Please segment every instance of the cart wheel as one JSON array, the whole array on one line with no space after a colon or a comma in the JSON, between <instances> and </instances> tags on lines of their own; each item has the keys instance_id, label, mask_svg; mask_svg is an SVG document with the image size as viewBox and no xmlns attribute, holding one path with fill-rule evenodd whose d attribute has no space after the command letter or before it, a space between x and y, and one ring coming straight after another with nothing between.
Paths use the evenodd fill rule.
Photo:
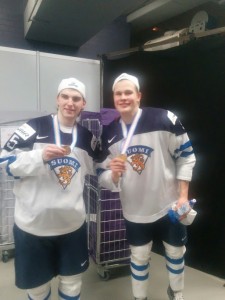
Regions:
<instances>
[{"instance_id":1,"label":"cart wheel","mask_svg":"<svg viewBox=\"0 0 225 300\"><path fill-rule=\"evenodd\" d=\"M8 262L9 258L9 254L8 251L3 251L2 256L2 260L4 263Z\"/></svg>"},{"instance_id":2,"label":"cart wheel","mask_svg":"<svg viewBox=\"0 0 225 300\"><path fill-rule=\"evenodd\" d=\"M101 273L98 273L100 277L103 281L108 281L110 277L110 271L106 270L108 271L104 271L100 274Z\"/></svg>"},{"instance_id":3,"label":"cart wheel","mask_svg":"<svg viewBox=\"0 0 225 300\"><path fill-rule=\"evenodd\" d=\"M97 272L100 278L105 281L109 280L110 276L110 271L106 269L103 268L105 267L100 266L97 268Z\"/></svg>"}]
</instances>

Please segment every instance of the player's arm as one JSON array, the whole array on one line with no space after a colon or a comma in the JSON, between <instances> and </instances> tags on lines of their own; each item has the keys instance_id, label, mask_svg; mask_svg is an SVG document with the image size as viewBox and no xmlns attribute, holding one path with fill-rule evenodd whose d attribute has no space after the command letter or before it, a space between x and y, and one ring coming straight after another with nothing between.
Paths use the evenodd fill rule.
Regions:
<instances>
[{"instance_id":1,"label":"player's arm","mask_svg":"<svg viewBox=\"0 0 225 300\"><path fill-rule=\"evenodd\" d=\"M36 138L37 133L34 121L31 120L16 129L16 130L5 144L1 153L2 162L8 174L15 177L34 176L38 175L40 173L45 174L46 171L43 160L43 149L39 149L33 150L33 146Z\"/></svg>"},{"instance_id":2,"label":"player's arm","mask_svg":"<svg viewBox=\"0 0 225 300\"><path fill-rule=\"evenodd\" d=\"M179 197L177 201L177 208L181 207L184 203L188 202L188 195L189 185L189 181L184 180L180 180L178 181L179 185Z\"/></svg>"}]
</instances>

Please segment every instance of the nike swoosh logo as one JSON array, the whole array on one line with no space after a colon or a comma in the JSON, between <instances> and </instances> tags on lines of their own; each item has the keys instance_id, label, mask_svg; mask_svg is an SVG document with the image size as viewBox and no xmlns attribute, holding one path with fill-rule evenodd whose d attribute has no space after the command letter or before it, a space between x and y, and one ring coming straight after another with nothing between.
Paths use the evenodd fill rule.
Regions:
<instances>
[{"instance_id":1,"label":"nike swoosh logo","mask_svg":"<svg viewBox=\"0 0 225 300\"><path fill-rule=\"evenodd\" d=\"M48 137L49 136L41 136L38 135L37 134L36 139L44 139Z\"/></svg>"},{"instance_id":2,"label":"nike swoosh logo","mask_svg":"<svg viewBox=\"0 0 225 300\"><path fill-rule=\"evenodd\" d=\"M115 139L116 135L112 138L110 139L108 139L108 143L110 143Z\"/></svg>"},{"instance_id":3,"label":"nike swoosh logo","mask_svg":"<svg viewBox=\"0 0 225 300\"><path fill-rule=\"evenodd\" d=\"M81 262L81 267L82 267L86 264L87 260L85 260L82 264Z\"/></svg>"}]
</instances>

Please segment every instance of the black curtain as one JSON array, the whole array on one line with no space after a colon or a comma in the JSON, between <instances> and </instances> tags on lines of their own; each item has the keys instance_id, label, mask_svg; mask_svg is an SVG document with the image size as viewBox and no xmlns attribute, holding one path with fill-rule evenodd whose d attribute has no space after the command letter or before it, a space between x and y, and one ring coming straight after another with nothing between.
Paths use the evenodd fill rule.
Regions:
<instances>
[{"instance_id":1,"label":"black curtain","mask_svg":"<svg viewBox=\"0 0 225 300\"><path fill-rule=\"evenodd\" d=\"M153 106L169 109L178 115L186 129L191 139L196 154L197 160L190 189L190 198L197 198L196 208L198 215L194 223L188 227L189 240L187 245L186 264L200 270L220 277L225 279L225 156L225 49L225 36L216 36L192 41L184 45L166 50L154 52L139 51L122 58L112 59L102 58L103 62L103 106L107 108L113 108L112 83L119 74L126 72L139 77L142 94L142 106ZM163 248L155 248L160 253Z\"/></svg>"}]
</instances>

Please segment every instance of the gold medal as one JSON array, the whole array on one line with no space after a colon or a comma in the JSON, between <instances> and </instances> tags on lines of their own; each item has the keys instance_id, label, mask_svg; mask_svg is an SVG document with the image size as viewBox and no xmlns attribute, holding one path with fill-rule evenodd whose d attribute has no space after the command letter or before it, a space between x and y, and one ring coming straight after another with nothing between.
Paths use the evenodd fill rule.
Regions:
<instances>
[{"instance_id":1,"label":"gold medal","mask_svg":"<svg viewBox=\"0 0 225 300\"><path fill-rule=\"evenodd\" d=\"M53 126L54 132L55 142L58 147L63 147L65 151L65 156L70 154L72 150L75 147L77 139L77 130L76 125L73 126L72 131L72 144L70 145L63 145L61 144L60 129L60 125L58 121L58 117L56 114L53 119Z\"/></svg>"},{"instance_id":2,"label":"gold medal","mask_svg":"<svg viewBox=\"0 0 225 300\"><path fill-rule=\"evenodd\" d=\"M123 160L125 162L127 159L127 155L125 154L121 154L117 157Z\"/></svg>"},{"instance_id":3,"label":"gold medal","mask_svg":"<svg viewBox=\"0 0 225 300\"><path fill-rule=\"evenodd\" d=\"M71 149L70 146L66 145L63 145L65 146L61 146L65 149L65 152L66 150L65 155L69 155L71 153Z\"/></svg>"}]
</instances>

